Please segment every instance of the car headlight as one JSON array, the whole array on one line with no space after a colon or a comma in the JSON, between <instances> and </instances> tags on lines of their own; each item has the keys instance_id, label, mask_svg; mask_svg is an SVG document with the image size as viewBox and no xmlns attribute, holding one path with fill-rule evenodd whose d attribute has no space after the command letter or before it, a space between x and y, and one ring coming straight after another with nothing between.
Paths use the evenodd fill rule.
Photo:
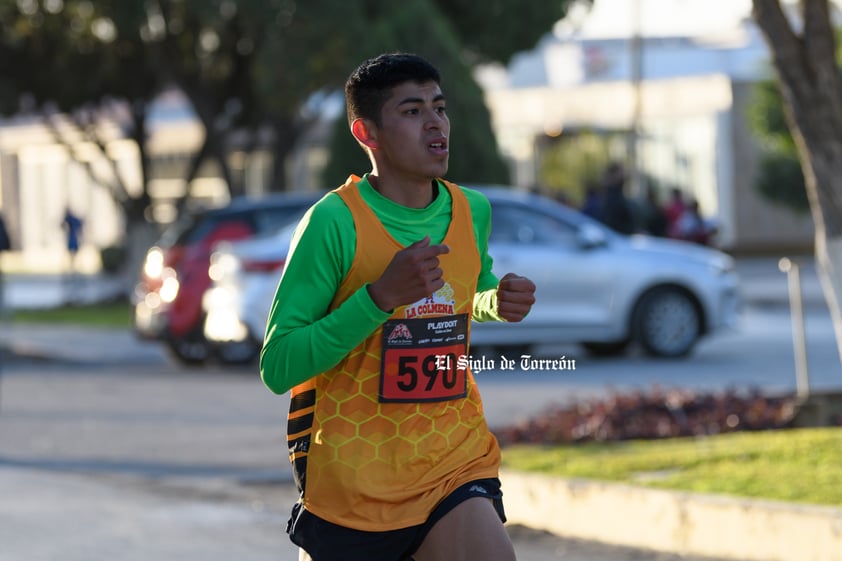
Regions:
<instances>
[{"instance_id":1,"label":"car headlight","mask_svg":"<svg viewBox=\"0 0 842 561\"><path fill-rule=\"evenodd\" d=\"M208 273L211 280L215 282L219 282L226 278L237 275L241 269L241 264L240 259L230 253L221 251L216 251L211 256Z\"/></svg>"},{"instance_id":2,"label":"car headlight","mask_svg":"<svg viewBox=\"0 0 842 561\"><path fill-rule=\"evenodd\" d=\"M731 256L723 254L711 259L710 266L716 274L726 274L735 271L735 261Z\"/></svg>"},{"instance_id":3,"label":"car headlight","mask_svg":"<svg viewBox=\"0 0 842 561\"><path fill-rule=\"evenodd\" d=\"M143 271L147 278L152 279L160 279L164 270L164 253L159 247L151 247L147 253L143 267Z\"/></svg>"},{"instance_id":4,"label":"car headlight","mask_svg":"<svg viewBox=\"0 0 842 561\"><path fill-rule=\"evenodd\" d=\"M172 303L177 297L180 286L177 276L174 270L170 268L165 268L162 274L163 281L159 293L161 300L166 303Z\"/></svg>"},{"instance_id":5,"label":"car headlight","mask_svg":"<svg viewBox=\"0 0 842 561\"><path fill-rule=\"evenodd\" d=\"M236 292L224 287L214 287L205 292L203 299L203 307L207 313L204 326L204 334L211 341L236 342L247 340L249 334L248 328L240 319L237 312L238 299Z\"/></svg>"}]
</instances>

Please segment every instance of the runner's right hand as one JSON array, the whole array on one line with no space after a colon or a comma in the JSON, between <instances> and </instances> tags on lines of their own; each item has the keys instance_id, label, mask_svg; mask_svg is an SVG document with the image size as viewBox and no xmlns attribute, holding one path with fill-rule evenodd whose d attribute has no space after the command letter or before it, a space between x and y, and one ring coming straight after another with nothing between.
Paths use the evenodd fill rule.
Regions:
<instances>
[{"instance_id":1,"label":"runner's right hand","mask_svg":"<svg viewBox=\"0 0 842 561\"><path fill-rule=\"evenodd\" d=\"M429 235L397 252L378 280L368 285L369 294L376 305L384 311L390 311L399 306L413 303L435 292L444 285L438 256L450 252L449 247L444 244L431 245Z\"/></svg>"}]
</instances>

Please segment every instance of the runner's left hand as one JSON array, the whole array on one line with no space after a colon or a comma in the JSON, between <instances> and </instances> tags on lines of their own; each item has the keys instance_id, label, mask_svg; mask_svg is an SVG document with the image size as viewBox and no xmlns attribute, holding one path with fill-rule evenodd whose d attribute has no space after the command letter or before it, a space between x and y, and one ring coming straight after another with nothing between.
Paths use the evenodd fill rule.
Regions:
<instances>
[{"instance_id":1,"label":"runner's left hand","mask_svg":"<svg viewBox=\"0 0 842 561\"><path fill-rule=\"evenodd\" d=\"M507 273L500 281L497 288L498 314L508 322L520 322L529 312L535 301L534 295L536 288L535 284L529 279L512 273Z\"/></svg>"}]
</instances>

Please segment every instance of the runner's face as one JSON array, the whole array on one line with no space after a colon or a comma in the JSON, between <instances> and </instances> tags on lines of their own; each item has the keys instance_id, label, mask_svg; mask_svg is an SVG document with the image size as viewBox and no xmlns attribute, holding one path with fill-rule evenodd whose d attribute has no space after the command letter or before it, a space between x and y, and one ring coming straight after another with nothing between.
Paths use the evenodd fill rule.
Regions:
<instances>
[{"instance_id":1,"label":"runner's face","mask_svg":"<svg viewBox=\"0 0 842 561\"><path fill-rule=\"evenodd\" d=\"M409 179L422 179L427 181L433 178L444 176L448 168L450 123L445 109L445 100L439 85L433 81L422 83L406 82L395 87L390 98L384 105L381 112L381 124L376 130L377 144L376 155L379 172L405 176Z\"/></svg>"}]
</instances>

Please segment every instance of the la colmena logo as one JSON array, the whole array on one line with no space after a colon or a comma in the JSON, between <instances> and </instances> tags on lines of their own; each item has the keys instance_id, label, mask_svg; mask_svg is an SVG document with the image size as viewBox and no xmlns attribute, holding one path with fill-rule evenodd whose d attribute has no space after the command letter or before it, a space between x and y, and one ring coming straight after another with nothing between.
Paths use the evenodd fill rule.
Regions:
<instances>
[{"instance_id":1,"label":"la colmena logo","mask_svg":"<svg viewBox=\"0 0 842 561\"><path fill-rule=\"evenodd\" d=\"M421 317L435 315L453 315L455 308L454 291L450 284L445 282L444 286L431 295L422 299L406 308L404 314L405 318Z\"/></svg>"}]
</instances>

